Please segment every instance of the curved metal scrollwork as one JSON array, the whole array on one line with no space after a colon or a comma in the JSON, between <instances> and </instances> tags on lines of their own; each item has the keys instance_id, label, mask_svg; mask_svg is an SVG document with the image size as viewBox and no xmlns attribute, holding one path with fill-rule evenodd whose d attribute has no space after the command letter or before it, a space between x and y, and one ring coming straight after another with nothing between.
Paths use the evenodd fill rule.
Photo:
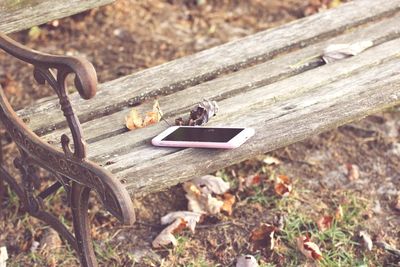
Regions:
<instances>
[{"instance_id":1,"label":"curved metal scrollwork","mask_svg":"<svg viewBox=\"0 0 400 267\"><path fill-rule=\"evenodd\" d=\"M91 266L96 265L92 248L89 244L90 238L87 225L80 226L75 224L88 223L84 212L87 212L87 204L89 191L94 190L102 201L105 208L112 214L125 224L132 224L135 219L132 203L127 192L117 179L113 178L109 172L86 159L86 145L78 118L74 112L69 99L66 88L66 78L71 74L75 75L75 86L82 98L89 99L95 95L97 83L96 73L92 65L86 60L74 57L53 56L31 50L17 43L6 36L0 33L0 48L12 55L24 61L34 65L34 78L40 84L47 84L52 87L58 96L60 105L71 132L73 144L73 151L70 146L71 141L67 135L61 136L62 151L51 146L43 141L27 127L18 117L8 102L2 90L0 90L0 118L9 134L19 148L21 156L15 160L15 165L20 171L22 175L22 188L1 166L0 173L17 193L30 213L36 217L40 217L51 225L66 238L77 251L80 256L82 265ZM42 199L34 195L34 184L38 179L35 174L35 166L39 166L53 173L59 183L53 187L63 186L69 196L69 202L73 210L74 218L75 237L67 231L65 227L58 223L55 218L43 211Z\"/></svg>"}]
</instances>

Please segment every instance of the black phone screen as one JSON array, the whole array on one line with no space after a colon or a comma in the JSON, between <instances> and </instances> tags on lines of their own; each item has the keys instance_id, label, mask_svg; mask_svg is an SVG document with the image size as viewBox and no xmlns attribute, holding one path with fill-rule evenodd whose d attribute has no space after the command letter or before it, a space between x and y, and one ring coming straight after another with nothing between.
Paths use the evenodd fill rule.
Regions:
<instances>
[{"instance_id":1,"label":"black phone screen","mask_svg":"<svg viewBox=\"0 0 400 267\"><path fill-rule=\"evenodd\" d=\"M244 128L214 128L206 127L208 128L202 127L179 127L173 132L161 140L166 141L173 141L208 142L222 142L224 143L229 141L238 134L244 130Z\"/></svg>"}]
</instances>

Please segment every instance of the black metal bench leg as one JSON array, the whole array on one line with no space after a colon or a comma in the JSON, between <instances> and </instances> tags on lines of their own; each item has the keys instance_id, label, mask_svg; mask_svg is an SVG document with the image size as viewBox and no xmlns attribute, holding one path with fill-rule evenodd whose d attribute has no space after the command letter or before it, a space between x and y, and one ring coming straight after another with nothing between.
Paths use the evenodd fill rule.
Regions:
<instances>
[{"instance_id":1,"label":"black metal bench leg","mask_svg":"<svg viewBox=\"0 0 400 267\"><path fill-rule=\"evenodd\" d=\"M75 234L75 238L77 242L77 252L82 266L87 267L94 267L98 266L94 252L92 238L91 239L90 227L88 217L88 204L90 191L91 189L73 181L71 191L71 205L73 220L73 225Z\"/></svg>"}]
</instances>

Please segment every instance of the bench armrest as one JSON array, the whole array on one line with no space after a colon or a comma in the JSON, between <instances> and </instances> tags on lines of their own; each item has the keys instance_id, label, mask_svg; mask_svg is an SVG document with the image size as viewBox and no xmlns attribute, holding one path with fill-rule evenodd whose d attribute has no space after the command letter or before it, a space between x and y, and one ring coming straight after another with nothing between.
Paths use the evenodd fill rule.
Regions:
<instances>
[{"instance_id":1,"label":"bench armrest","mask_svg":"<svg viewBox=\"0 0 400 267\"><path fill-rule=\"evenodd\" d=\"M60 184L62 184L72 198L74 185L80 185L95 190L108 211L124 223L129 225L134 222L135 217L130 197L119 181L114 178L112 174L90 161L86 157L86 145L79 120L71 105L66 88L66 79L69 74L75 74L75 86L81 96L85 99L90 99L96 94L97 76L94 68L91 63L82 58L50 55L32 50L14 41L5 35L0 33L0 49L34 66L34 78L40 84L47 84L51 86L58 96L60 105L71 132L73 140L73 152L70 146L70 138L64 133L61 137L62 151L53 147L45 142L30 130L17 115L7 100L2 90L0 90L0 119L10 135L19 148L21 156L15 165L29 178L31 174L27 173L31 165L38 165L52 172ZM38 206L32 201L31 209L36 212Z\"/></svg>"}]
</instances>

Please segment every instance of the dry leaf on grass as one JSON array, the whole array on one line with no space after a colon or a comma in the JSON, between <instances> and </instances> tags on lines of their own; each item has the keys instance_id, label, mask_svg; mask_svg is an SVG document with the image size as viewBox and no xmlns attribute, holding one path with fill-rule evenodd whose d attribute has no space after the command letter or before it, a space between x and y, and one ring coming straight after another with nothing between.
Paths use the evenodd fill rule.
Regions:
<instances>
[{"instance_id":1,"label":"dry leaf on grass","mask_svg":"<svg viewBox=\"0 0 400 267\"><path fill-rule=\"evenodd\" d=\"M341 205L339 205L336 210L335 213L335 220L339 222L340 221L343 219L343 209Z\"/></svg>"},{"instance_id":2,"label":"dry leaf on grass","mask_svg":"<svg viewBox=\"0 0 400 267\"><path fill-rule=\"evenodd\" d=\"M223 194L228 191L230 187L229 183L224 181L222 178L210 175L204 175L206 176L199 177L192 180L190 181L203 193L208 194L212 193L219 194Z\"/></svg>"},{"instance_id":3,"label":"dry leaf on grass","mask_svg":"<svg viewBox=\"0 0 400 267\"><path fill-rule=\"evenodd\" d=\"M245 178L245 186L247 187L256 186L260 184L261 182L261 176L257 174L253 175L250 175Z\"/></svg>"},{"instance_id":4,"label":"dry leaf on grass","mask_svg":"<svg viewBox=\"0 0 400 267\"><path fill-rule=\"evenodd\" d=\"M222 178L210 175L206 175L192 180L183 184L183 187L186 193L186 197L188 200L188 210L201 213L202 212L209 214L215 214L220 213L222 208L224 207L226 212L232 212L229 208L229 206L231 210L232 205L235 201L229 195L216 197L212 195L221 195L225 193L229 190L229 183L222 180Z\"/></svg>"},{"instance_id":5,"label":"dry leaf on grass","mask_svg":"<svg viewBox=\"0 0 400 267\"><path fill-rule=\"evenodd\" d=\"M327 215L322 217L317 221L317 223L318 229L322 232L327 230L327 229L331 228L333 221L333 216L329 216Z\"/></svg>"},{"instance_id":6,"label":"dry leaf on grass","mask_svg":"<svg viewBox=\"0 0 400 267\"><path fill-rule=\"evenodd\" d=\"M315 243L311 242L309 237L307 236L301 236L297 238L297 243L298 249L302 252L303 256L304 254L307 258L315 260L319 260L322 258L322 254L319 248Z\"/></svg>"},{"instance_id":7,"label":"dry leaf on grass","mask_svg":"<svg viewBox=\"0 0 400 267\"><path fill-rule=\"evenodd\" d=\"M0 247L0 267L6 267L6 261L8 260L8 256L7 249L5 246L1 246L3 247Z\"/></svg>"},{"instance_id":8,"label":"dry leaf on grass","mask_svg":"<svg viewBox=\"0 0 400 267\"><path fill-rule=\"evenodd\" d=\"M360 174L359 167L357 165L353 164L346 164L345 166L347 170L347 176L350 181L358 180L360 176Z\"/></svg>"},{"instance_id":9,"label":"dry leaf on grass","mask_svg":"<svg viewBox=\"0 0 400 267\"><path fill-rule=\"evenodd\" d=\"M180 117L175 120L175 124L180 126L184 125L188 126L203 125L207 123L211 117L215 116L218 111L218 106L216 102L217 101L212 101L205 99L203 99L203 101L197 104L190 112L189 118L185 120L184 119Z\"/></svg>"},{"instance_id":10,"label":"dry leaf on grass","mask_svg":"<svg viewBox=\"0 0 400 267\"><path fill-rule=\"evenodd\" d=\"M229 215L232 215L232 209L233 205L236 201L236 200L235 196L229 193L224 193L223 196L223 200L222 198L223 203L222 208L221 206L220 210L225 212Z\"/></svg>"},{"instance_id":11,"label":"dry leaf on grass","mask_svg":"<svg viewBox=\"0 0 400 267\"><path fill-rule=\"evenodd\" d=\"M359 236L361 239L363 247L367 249L369 251L371 251L373 246L373 243L369 234L365 231L360 231L359 234Z\"/></svg>"},{"instance_id":12,"label":"dry leaf on grass","mask_svg":"<svg viewBox=\"0 0 400 267\"><path fill-rule=\"evenodd\" d=\"M275 246L275 236L274 238L275 233L278 229L274 226L269 224L262 224L261 226L255 229L253 229L250 235L250 239L252 242L252 250L254 251L266 249L271 250L273 250Z\"/></svg>"},{"instance_id":13,"label":"dry leaf on grass","mask_svg":"<svg viewBox=\"0 0 400 267\"><path fill-rule=\"evenodd\" d=\"M152 124L154 124L160 121L163 114L160 108L159 103L156 99L153 105L152 111L146 113L145 117L143 118L134 107L130 112L125 118L126 127L130 130L133 130L138 128L142 128Z\"/></svg>"},{"instance_id":14,"label":"dry leaf on grass","mask_svg":"<svg viewBox=\"0 0 400 267\"><path fill-rule=\"evenodd\" d=\"M251 255L241 255L237 260L237 262L236 267L257 267L259 266L256 259Z\"/></svg>"},{"instance_id":15,"label":"dry leaf on grass","mask_svg":"<svg viewBox=\"0 0 400 267\"><path fill-rule=\"evenodd\" d=\"M286 197L289 195L292 190L292 183L289 178L288 176L282 175L278 175L276 178L275 184L274 188L276 193L281 196Z\"/></svg>"},{"instance_id":16,"label":"dry leaf on grass","mask_svg":"<svg viewBox=\"0 0 400 267\"><path fill-rule=\"evenodd\" d=\"M188 228L194 233L195 231L196 224L200 221L203 214L203 213L194 212L186 211L177 211L175 212L171 212L161 218L161 223L162 225L169 224L175 221L179 218L184 220L186 223Z\"/></svg>"},{"instance_id":17,"label":"dry leaf on grass","mask_svg":"<svg viewBox=\"0 0 400 267\"><path fill-rule=\"evenodd\" d=\"M373 42L368 40L366 41L362 41L350 44L334 44L330 45L325 49L323 53L322 58L327 64L340 60L353 56L354 56L360 53L370 47L373 46Z\"/></svg>"},{"instance_id":18,"label":"dry leaf on grass","mask_svg":"<svg viewBox=\"0 0 400 267\"><path fill-rule=\"evenodd\" d=\"M266 156L263 160L264 163L268 165L277 165L281 164L281 161L278 159L272 156Z\"/></svg>"},{"instance_id":19,"label":"dry leaf on grass","mask_svg":"<svg viewBox=\"0 0 400 267\"><path fill-rule=\"evenodd\" d=\"M174 234L181 232L186 226L187 228L187 223L184 219L180 218L177 218L172 224L168 226L153 240L152 244L154 248L159 248L165 246L166 246L172 243L173 246L176 246L177 242L176 238L175 238Z\"/></svg>"}]
</instances>

